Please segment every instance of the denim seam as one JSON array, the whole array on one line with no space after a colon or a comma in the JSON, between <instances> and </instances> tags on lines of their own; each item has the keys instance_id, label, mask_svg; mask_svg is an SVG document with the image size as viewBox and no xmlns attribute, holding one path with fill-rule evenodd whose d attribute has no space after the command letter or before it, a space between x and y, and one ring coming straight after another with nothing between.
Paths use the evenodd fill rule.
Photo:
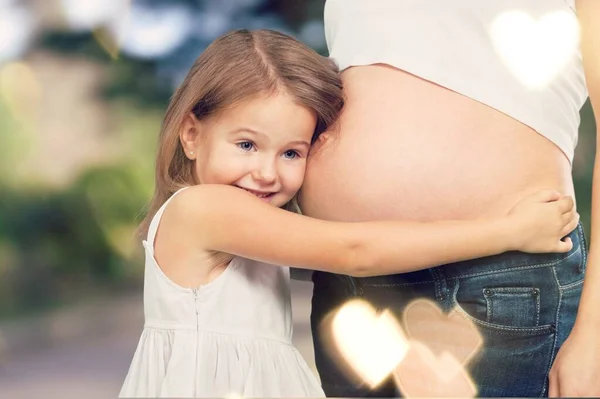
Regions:
<instances>
[{"instance_id":1,"label":"denim seam","mask_svg":"<svg viewBox=\"0 0 600 399\"><path fill-rule=\"evenodd\" d=\"M564 258L551 262L533 265L520 267L499 269L497 270L493 270L479 273L475 273L463 275L453 275L452 278L460 278L480 276L499 273L502 272L508 272L516 270L525 270L537 268L556 266L559 263L563 262L567 260L578 252L576 251L575 251Z\"/></svg>"},{"instance_id":2,"label":"denim seam","mask_svg":"<svg viewBox=\"0 0 600 399\"><path fill-rule=\"evenodd\" d=\"M353 297L362 297L363 295L361 287L357 284L359 282L354 278L350 276L345 276L348 280L350 283L350 287L352 291L352 292L348 293Z\"/></svg>"},{"instance_id":3,"label":"denim seam","mask_svg":"<svg viewBox=\"0 0 600 399\"><path fill-rule=\"evenodd\" d=\"M548 387L549 379L549 375L553 364L555 359L556 350L558 341L559 333L559 318L562 299L562 290L561 290L555 267L552 268L553 275L556 285L558 289L558 303L555 318L555 329L556 329L549 363L547 368L546 377L544 380L544 384L540 396L544 396L545 391Z\"/></svg>"},{"instance_id":4,"label":"denim seam","mask_svg":"<svg viewBox=\"0 0 600 399\"><path fill-rule=\"evenodd\" d=\"M536 288L534 287L491 287L489 288L492 292L497 293L504 293L515 294L513 293L522 294L526 294L531 292L531 288Z\"/></svg>"},{"instance_id":5,"label":"denim seam","mask_svg":"<svg viewBox=\"0 0 600 399\"><path fill-rule=\"evenodd\" d=\"M534 296L534 298L536 305L536 326L539 326L540 317L541 309L541 303L540 299L541 293L540 293L536 296Z\"/></svg>"},{"instance_id":6,"label":"denim seam","mask_svg":"<svg viewBox=\"0 0 600 399\"><path fill-rule=\"evenodd\" d=\"M486 289L485 288L483 289L484 293L484 297L486 301L486 316L487 322L491 322L491 321L493 317L493 303L489 297L485 295L485 291Z\"/></svg>"},{"instance_id":7,"label":"denim seam","mask_svg":"<svg viewBox=\"0 0 600 399\"><path fill-rule=\"evenodd\" d=\"M573 288L575 288L579 286L584 283L584 280L582 279L575 282L570 283L566 285L562 286L559 285L559 290L563 292L567 291Z\"/></svg>"},{"instance_id":8,"label":"denim seam","mask_svg":"<svg viewBox=\"0 0 600 399\"><path fill-rule=\"evenodd\" d=\"M460 307L456 296L458 291L460 281L456 280L456 284L453 293L452 300L452 304L455 310L462 314L463 316L477 324L487 327L494 330L499 333L508 333L517 332L527 334L535 334L543 332L552 328L552 325L545 326L541 326L530 328L518 328L514 327L502 326L497 325L480 320L470 315Z\"/></svg>"},{"instance_id":9,"label":"denim seam","mask_svg":"<svg viewBox=\"0 0 600 399\"><path fill-rule=\"evenodd\" d=\"M582 251L582 261L579 269L580 273L584 273L587 263L587 245L584 232L583 233L583 228L581 224L579 224L578 227L578 234L580 242L580 247Z\"/></svg>"},{"instance_id":10,"label":"denim seam","mask_svg":"<svg viewBox=\"0 0 600 399\"><path fill-rule=\"evenodd\" d=\"M580 243L580 247L582 254L582 260L578 268L580 273L584 273L587 259L587 254L585 236L583 233L583 229L580 223L577 228L577 231ZM580 285L584 283L584 277L580 280L561 286L555 268L553 268L553 273L559 290L563 292Z\"/></svg>"},{"instance_id":11,"label":"denim seam","mask_svg":"<svg viewBox=\"0 0 600 399\"><path fill-rule=\"evenodd\" d=\"M427 284L434 283L433 279L432 281L427 280L429 281L424 281L409 283L392 283L378 284L374 284L362 283L363 286L376 287L386 287L403 286L407 286L421 284Z\"/></svg>"},{"instance_id":12,"label":"denim seam","mask_svg":"<svg viewBox=\"0 0 600 399\"><path fill-rule=\"evenodd\" d=\"M449 295L448 284L448 280L443 271L443 269L438 269L438 273L440 276L439 282L440 286L440 299L441 301L445 300L448 296Z\"/></svg>"},{"instance_id":13,"label":"denim seam","mask_svg":"<svg viewBox=\"0 0 600 399\"><path fill-rule=\"evenodd\" d=\"M430 271L433 276L434 280L434 284L436 299L437 301L441 301L443 299L441 287L441 281L443 277L440 276L439 270L435 268L431 268Z\"/></svg>"}]
</instances>

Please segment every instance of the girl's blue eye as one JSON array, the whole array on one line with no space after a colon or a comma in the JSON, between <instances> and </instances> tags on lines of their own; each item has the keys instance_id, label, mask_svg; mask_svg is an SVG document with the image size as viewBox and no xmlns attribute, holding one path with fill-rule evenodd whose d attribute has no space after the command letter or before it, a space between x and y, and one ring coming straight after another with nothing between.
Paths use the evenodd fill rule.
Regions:
<instances>
[{"instance_id":1,"label":"girl's blue eye","mask_svg":"<svg viewBox=\"0 0 600 399\"><path fill-rule=\"evenodd\" d=\"M245 151L249 151L253 149L254 148L254 144L250 142L246 141L247 142L243 142L237 143L237 146L241 148L241 149Z\"/></svg>"},{"instance_id":2,"label":"girl's blue eye","mask_svg":"<svg viewBox=\"0 0 600 399\"><path fill-rule=\"evenodd\" d=\"M299 156L298 152L293 150L289 150L284 153L284 156L289 159L294 159Z\"/></svg>"}]
</instances>

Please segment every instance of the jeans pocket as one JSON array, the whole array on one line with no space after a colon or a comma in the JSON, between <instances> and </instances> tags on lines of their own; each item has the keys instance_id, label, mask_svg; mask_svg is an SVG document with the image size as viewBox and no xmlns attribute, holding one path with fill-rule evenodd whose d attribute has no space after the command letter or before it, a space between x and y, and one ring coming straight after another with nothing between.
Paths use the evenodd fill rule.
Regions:
<instances>
[{"instance_id":1,"label":"jeans pocket","mask_svg":"<svg viewBox=\"0 0 600 399\"><path fill-rule=\"evenodd\" d=\"M568 290L572 288L575 288L583 283L585 275L587 259L587 251L584 233L580 225L577 230L578 237L577 242L574 242L575 246L569 253L553 267L556 281L561 290Z\"/></svg>"},{"instance_id":2,"label":"jeans pocket","mask_svg":"<svg viewBox=\"0 0 600 399\"><path fill-rule=\"evenodd\" d=\"M556 327L552 324L540 325L540 301L541 289L534 287L496 286L488 288L489 279L478 281L460 282L456 280L452 298L454 309L480 328L513 335L532 335L553 333Z\"/></svg>"},{"instance_id":3,"label":"jeans pocket","mask_svg":"<svg viewBox=\"0 0 600 399\"><path fill-rule=\"evenodd\" d=\"M533 287L490 287L483 289L483 293L486 303L487 322L492 324L509 325L519 327L535 327L539 325L540 307L540 292L539 288Z\"/></svg>"}]
</instances>

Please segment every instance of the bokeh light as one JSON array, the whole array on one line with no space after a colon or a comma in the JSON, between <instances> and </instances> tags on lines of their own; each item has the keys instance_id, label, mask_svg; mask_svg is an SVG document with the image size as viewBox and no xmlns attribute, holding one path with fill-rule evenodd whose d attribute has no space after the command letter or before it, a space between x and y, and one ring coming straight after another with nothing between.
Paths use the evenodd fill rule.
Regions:
<instances>
[{"instance_id":1,"label":"bokeh light","mask_svg":"<svg viewBox=\"0 0 600 399\"><path fill-rule=\"evenodd\" d=\"M32 13L23 6L14 1L6 0L0 1L0 64L7 61L14 59L22 55L28 47L33 37L36 21Z\"/></svg>"},{"instance_id":2,"label":"bokeh light","mask_svg":"<svg viewBox=\"0 0 600 399\"><path fill-rule=\"evenodd\" d=\"M120 46L122 52L133 57L145 59L152 59L165 56L184 43L191 33L194 22L194 14L192 9L182 4L167 5L163 4L152 6L140 3L133 3L128 13L115 22L109 25L108 29L112 32Z\"/></svg>"},{"instance_id":3,"label":"bokeh light","mask_svg":"<svg viewBox=\"0 0 600 399\"><path fill-rule=\"evenodd\" d=\"M350 367L371 387L375 387L385 380L403 359L409 348L408 342L398 322L392 314L387 310L378 315L375 310L368 302L360 300L351 300L345 304L338 310L333 318L331 326L331 333L339 351Z\"/></svg>"},{"instance_id":4,"label":"bokeh light","mask_svg":"<svg viewBox=\"0 0 600 399\"><path fill-rule=\"evenodd\" d=\"M60 0L62 12L69 28L74 31L90 31L116 18L125 13L131 0Z\"/></svg>"},{"instance_id":5,"label":"bokeh light","mask_svg":"<svg viewBox=\"0 0 600 399\"><path fill-rule=\"evenodd\" d=\"M12 116L23 125L29 127L33 124L36 119L42 96L42 87L37 77L31 68L26 64L22 62L13 62L0 67L0 99L8 109Z\"/></svg>"},{"instance_id":6,"label":"bokeh light","mask_svg":"<svg viewBox=\"0 0 600 399\"><path fill-rule=\"evenodd\" d=\"M490 29L490 34L496 50L506 66L522 84L531 89L537 89L545 87L564 67L578 48L579 38L579 27L577 19L572 12L558 11L548 14L539 19L535 19L523 11L510 11L499 15L492 23Z\"/></svg>"}]
</instances>

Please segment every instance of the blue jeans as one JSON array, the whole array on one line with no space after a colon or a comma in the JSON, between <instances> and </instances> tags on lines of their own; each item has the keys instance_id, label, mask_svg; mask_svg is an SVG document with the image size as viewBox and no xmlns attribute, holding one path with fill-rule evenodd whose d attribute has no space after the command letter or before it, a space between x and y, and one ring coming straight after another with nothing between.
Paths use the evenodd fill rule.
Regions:
<instances>
[{"instance_id":1,"label":"blue jeans","mask_svg":"<svg viewBox=\"0 0 600 399\"><path fill-rule=\"evenodd\" d=\"M400 321L404 306L418 298L433 300L446 312L455 308L465 317L473 321L483 338L483 349L468 362L467 369L478 389L478 397L525 397L548 396L548 374L555 356L573 327L580 298L586 263L586 247L583 229L580 224L570 235L574 245L572 250L565 254L532 254L513 252L467 261L454 263L416 272L378 277L358 278L321 272L313 273L314 289L313 293L311 319L316 364L326 396L335 397L391 397L400 395L392 381L386 381L374 391L347 378L325 349L328 341L318 327L325 316L338 306L352 298L363 298L379 309L391 309Z\"/></svg>"}]
</instances>

